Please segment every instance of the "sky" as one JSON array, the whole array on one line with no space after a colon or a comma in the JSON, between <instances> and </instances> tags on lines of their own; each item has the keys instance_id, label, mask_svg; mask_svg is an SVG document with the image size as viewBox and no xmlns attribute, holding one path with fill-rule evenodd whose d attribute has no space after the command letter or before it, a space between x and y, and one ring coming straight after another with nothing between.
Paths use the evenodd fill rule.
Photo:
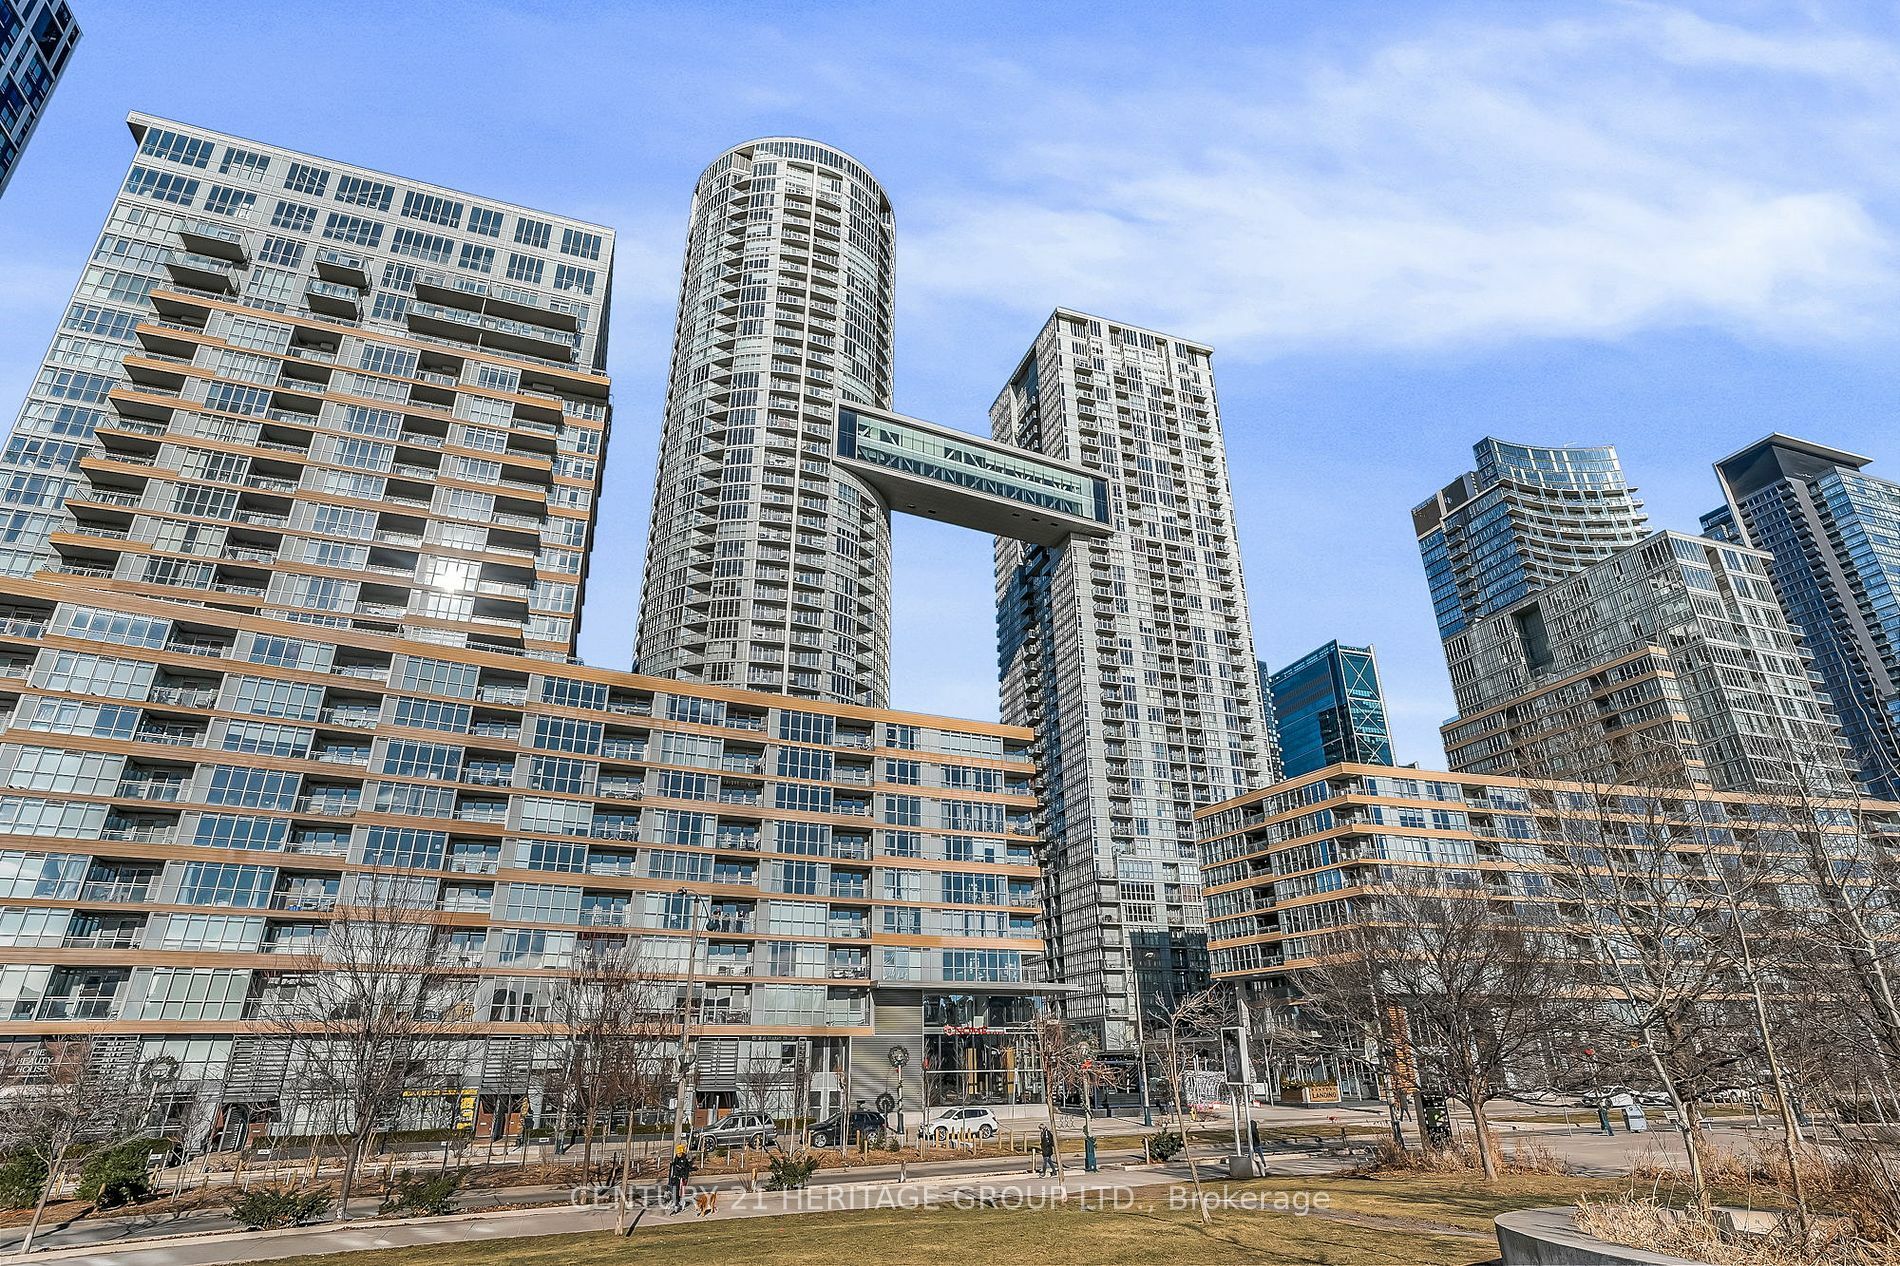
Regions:
<instances>
[{"instance_id":1,"label":"sky","mask_svg":"<svg viewBox=\"0 0 1900 1266\"><path fill-rule=\"evenodd\" d=\"M896 408L984 432L988 407L1053 307L1066 305L1211 344L1257 650L1276 667L1331 638L1378 647L1399 759L1443 767L1437 726L1453 712L1408 510L1468 467L1474 440L1616 444L1657 525L1689 530L1716 499L1711 462L1775 430L1874 455L1876 472L1900 470L1893 402L1900 377L1900 17L1888 5L1370 2L1193 4L849 3L131 3L71 0L86 34L0 207L0 407L21 400L132 153L123 115L135 109L614 226L619 232L609 362L616 410L581 646L591 664L629 663L681 253L695 176L725 148L760 135L809 135L853 154L891 196L897 232ZM997 713L990 546L981 536L901 516L895 521L894 704L983 719Z\"/></svg>"}]
</instances>

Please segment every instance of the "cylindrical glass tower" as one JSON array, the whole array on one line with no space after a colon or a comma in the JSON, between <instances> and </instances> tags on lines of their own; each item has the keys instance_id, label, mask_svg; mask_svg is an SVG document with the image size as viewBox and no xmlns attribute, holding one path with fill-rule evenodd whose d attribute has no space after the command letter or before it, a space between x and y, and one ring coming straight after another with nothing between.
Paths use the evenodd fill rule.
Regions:
<instances>
[{"instance_id":1,"label":"cylindrical glass tower","mask_svg":"<svg viewBox=\"0 0 1900 1266\"><path fill-rule=\"evenodd\" d=\"M889 409L892 395L893 229L889 200L864 167L832 148L804 140L770 137L734 147L708 166L696 185L685 256L647 555L635 664L641 672L871 706L887 705L889 679L890 535L888 510L873 492L831 462L836 408L841 399Z\"/></svg>"}]
</instances>

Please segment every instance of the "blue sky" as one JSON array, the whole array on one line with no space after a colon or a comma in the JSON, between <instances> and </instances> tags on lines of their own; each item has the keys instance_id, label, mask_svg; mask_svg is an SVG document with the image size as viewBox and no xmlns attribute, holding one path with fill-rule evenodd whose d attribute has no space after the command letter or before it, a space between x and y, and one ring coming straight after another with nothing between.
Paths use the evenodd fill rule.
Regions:
<instances>
[{"instance_id":1,"label":"blue sky","mask_svg":"<svg viewBox=\"0 0 1900 1266\"><path fill-rule=\"evenodd\" d=\"M1407 515L1412 505L1465 468L1475 438L1616 443L1659 524L1687 528L1716 498L1709 462L1774 429L1892 459L1900 287L1900 23L1886 6L1434 3L1058 4L495 4L135 4L73 0L86 35L0 211L0 401L9 415L24 390L130 154L122 115L135 108L614 225L621 233L611 341L617 415L582 649L595 664L628 662L686 207L696 172L726 146L758 134L809 134L851 151L891 193L898 231L897 407L973 430L1051 307L1072 305L1212 343L1259 652L1279 664L1332 637L1378 645L1401 759L1441 762L1436 726L1452 709ZM894 693L900 706L981 717L996 711L988 540L903 517L897 521Z\"/></svg>"}]
</instances>

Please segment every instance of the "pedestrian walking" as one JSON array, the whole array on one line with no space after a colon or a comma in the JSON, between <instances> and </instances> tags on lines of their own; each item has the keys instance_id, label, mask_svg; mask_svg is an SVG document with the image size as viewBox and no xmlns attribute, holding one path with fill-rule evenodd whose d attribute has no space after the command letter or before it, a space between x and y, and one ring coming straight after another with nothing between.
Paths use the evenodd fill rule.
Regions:
<instances>
[{"instance_id":1,"label":"pedestrian walking","mask_svg":"<svg viewBox=\"0 0 1900 1266\"><path fill-rule=\"evenodd\" d=\"M672 1202L671 1212L678 1214L683 1211L685 1203L685 1187L693 1168L693 1163L685 1145L676 1145L675 1154L668 1168L668 1192Z\"/></svg>"},{"instance_id":2,"label":"pedestrian walking","mask_svg":"<svg viewBox=\"0 0 1900 1266\"><path fill-rule=\"evenodd\" d=\"M1040 1130L1039 1146L1041 1158L1037 1176L1057 1175L1059 1171L1055 1159L1056 1142L1053 1133L1047 1125L1043 1125Z\"/></svg>"},{"instance_id":3,"label":"pedestrian walking","mask_svg":"<svg viewBox=\"0 0 1900 1266\"><path fill-rule=\"evenodd\" d=\"M1249 1139L1252 1153L1257 1158L1263 1156L1263 1148L1257 1120L1250 1117L1248 1123Z\"/></svg>"},{"instance_id":4,"label":"pedestrian walking","mask_svg":"<svg viewBox=\"0 0 1900 1266\"><path fill-rule=\"evenodd\" d=\"M1600 1104L1598 1110L1599 1120L1601 1132L1607 1136L1611 1136L1615 1134L1609 1109L1606 1104Z\"/></svg>"}]
</instances>

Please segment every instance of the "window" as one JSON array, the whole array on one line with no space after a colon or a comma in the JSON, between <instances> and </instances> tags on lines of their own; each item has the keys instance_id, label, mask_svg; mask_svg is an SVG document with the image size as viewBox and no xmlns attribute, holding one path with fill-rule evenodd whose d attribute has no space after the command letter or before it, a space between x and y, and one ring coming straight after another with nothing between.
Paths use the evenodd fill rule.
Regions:
<instances>
[{"instance_id":1,"label":"window","mask_svg":"<svg viewBox=\"0 0 1900 1266\"><path fill-rule=\"evenodd\" d=\"M335 196L336 201L387 211L392 204L394 192L393 186L365 178L347 175L340 178Z\"/></svg>"},{"instance_id":2,"label":"window","mask_svg":"<svg viewBox=\"0 0 1900 1266\"><path fill-rule=\"evenodd\" d=\"M830 780L834 766L831 752L819 749L787 746L779 749L777 774L782 777L816 780Z\"/></svg>"},{"instance_id":3,"label":"window","mask_svg":"<svg viewBox=\"0 0 1900 1266\"><path fill-rule=\"evenodd\" d=\"M431 869L441 868L447 847L447 832L373 825L366 831L361 861L367 865Z\"/></svg>"},{"instance_id":4,"label":"window","mask_svg":"<svg viewBox=\"0 0 1900 1266\"><path fill-rule=\"evenodd\" d=\"M226 751L299 759L307 758L314 741L315 731L300 727L234 720L227 723L222 745Z\"/></svg>"},{"instance_id":5,"label":"window","mask_svg":"<svg viewBox=\"0 0 1900 1266\"><path fill-rule=\"evenodd\" d=\"M776 786L776 803L778 808L809 812L832 812L833 796L830 787L818 787L799 784L781 784Z\"/></svg>"},{"instance_id":6,"label":"window","mask_svg":"<svg viewBox=\"0 0 1900 1266\"><path fill-rule=\"evenodd\" d=\"M393 236L390 249L395 253L413 256L439 263L448 261L454 246L453 240L445 236L432 234L413 229L398 228Z\"/></svg>"},{"instance_id":7,"label":"window","mask_svg":"<svg viewBox=\"0 0 1900 1266\"><path fill-rule=\"evenodd\" d=\"M393 724L406 727L455 732L468 732L473 712L469 705L419 698L402 697L396 701Z\"/></svg>"},{"instance_id":8,"label":"window","mask_svg":"<svg viewBox=\"0 0 1900 1266\"><path fill-rule=\"evenodd\" d=\"M471 232L489 237L499 237L503 218L502 212L477 206L470 208L468 227Z\"/></svg>"},{"instance_id":9,"label":"window","mask_svg":"<svg viewBox=\"0 0 1900 1266\"><path fill-rule=\"evenodd\" d=\"M602 723L549 717L536 717L532 746L544 750L560 751L591 755L599 755L605 727Z\"/></svg>"},{"instance_id":10,"label":"window","mask_svg":"<svg viewBox=\"0 0 1900 1266\"><path fill-rule=\"evenodd\" d=\"M280 228L299 233L308 233L314 228L317 213L315 208L288 201L280 200L276 204L270 223L272 227Z\"/></svg>"},{"instance_id":11,"label":"window","mask_svg":"<svg viewBox=\"0 0 1900 1266\"><path fill-rule=\"evenodd\" d=\"M292 163L286 177L285 186L291 191L317 197L324 196L331 175L327 170L304 163Z\"/></svg>"},{"instance_id":12,"label":"window","mask_svg":"<svg viewBox=\"0 0 1900 1266\"><path fill-rule=\"evenodd\" d=\"M270 160L266 155L233 147L226 147L219 169L221 174L234 175L238 178L255 182L262 180L268 171Z\"/></svg>"},{"instance_id":13,"label":"window","mask_svg":"<svg viewBox=\"0 0 1900 1266\"><path fill-rule=\"evenodd\" d=\"M472 665L465 665L410 656L403 661L398 688L407 691L422 691L467 699L475 698L480 669Z\"/></svg>"},{"instance_id":14,"label":"window","mask_svg":"<svg viewBox=\"0 0 1900 1266\"><path fill-rule=\"evenodd\" d=\"M561 253L591 260L599 260L603 240L602 235L564 227L559 249Z\"/></svg>"},{"instance_id":15,"label":"window","mask_svg":"<svg viewBox=\"0 0 1900 1266\"><path fill-rule=\"evenodd\" d=\"M204 814L199 816L192 843L200 847L264 851L283 851L290 824L287 819L223 814Z\"/></svg>"},{"instance_id":16,"label":"window","mask_svg":"<svg viewBox=\"0 0 1900 1266\"><path fill-rule=\"evenodd\" d=\"M255 193L222 186L212 186L205 201L205 210L212 213L234 217L247 216L257 200Z\"/></svg>"},{"instance_id":17,"label":"window","mask_svg":"<svg viewBox=\"0 0 1900 1266\"><path fill-rule=\"evenodd\" d=\"M242 1018L251 975L247 969L221 969L154 968L140 1010L140 1018L185 1021L231 1021Z\"/></svg>"},{"instance_id":18,"label":"window","mask_svg":"<svg viewBox=\"0 0 1900 1266\"><path fill-rule=\"evenodd\" d=\"M36 700L27 728L40 732L66 734L87 734L104 737L129 738L136 730L141 711L132 707L45 698Z\"/></svg>"},{"instance_id":19,"label":"window","mask_svg":"<svg viewBox=\"0 0 1900 1266\"><path fill-rule=\"evenodd\" d=\"M294 773L230 766L212 766L212 776L205 797L206 803L250 808L289 809L295 802L300 776Z\"/></svg>"},{"instance_id":20,"label":"window","mask_svg":"<svg viewBox=\"0 0 1900 1266\"><path fill-rule=\"evenodd\" d=\"M63 651L43 652L32 673L33 684L46 690L123 699L145 699L157 670L156 665L139 661L104 657L87 653Z\"/></svg>"},{"instance_id":21,"label":"window","mask_svg":"<svg viewBox=\"0 0 1900 1266\"><path fill-rule=\"evenodd\" d=\"M557 263L555 272L554 290L577 290L587 294L593 294L597 278L594 270L581 268Z\"/></svg>"},{"instance_id":22,"label":"window","mask_svg":"<svg viewBox=\"0 0 1900 1266\"><path fill-rule=\"evenodd\" d=\"M184 865L176 904L188 906L232 906L246 908L268 907L275 870L271 867L236 864L188 862Z\"/></svg>"},{"instance_id":23,"label":"window","mask_svg":"<svg viewBox=\"0 0 1900 1266\"><path fill-rule=\"evenodd\" d=\"M594 783L596 767L593 763L564 757L537 757L532 758L530 765L529 787L536 790L579 795L591 794Z\"/></svg>"},{"instance_id":24,"label":"window","mask_svg":"<svg viewBox=\"0 0 1900 1266\"><path fill-rule=\"evenodd\" d=\"M294 269L301 266L305 248L304 244L285 238L274 236L269 236L264 239L258 255L261 262Z\"/></svg>"},{"instance_id":25,"label":"window","mask_svg":"<svg viewBox=\"0 0 1900 1266\"><path fill-rule=\"evenodd\" d=\"M794 742L822 744L830 744L834 741L835 727L834 717L790 710L780 712L778 732L779 738Z\"/></svg>"},{"instance_id":26,"label":"window","mask_svg":"<svg viewBox=\"0 0 1900 1266\"><path fill-rule=\"evenodd\" d=\"M581 841L524 840L515 841L514 864L527 869L580 873L587 871L588 844Z\"/></svg>"},{"instance_id":27,"label":"window","mask_svg":"<svg viewBox=\"0 0 1900 1266\"><path fill-rule=\"evenodd\" d=\"M76 638L110 642L123 645L156 648L165 645L170 629L170 621L154 617L138 616L92 608L61 605L54 622L54 630Z\"/></svg>"},{"instance_id":28,"label":"window","mask_svg":"<svg viewBox=\"0 0 1900 1266\"><path fill-rule=\"evenodd\" d=\"M463 749L453 746L402 740L389 742L384 750L381 773L451 782L459 780Z\"/></svg>"},{"instance_id":29,"label":"window","mask_svg":"<svg viewBox=\"0 0 1900 1266\"><path fill-rule=\"evenodd\" d=\"M415 378L420 354L418 350L370 343L365 343L359 361L359 367L365 370L400 377ZM394 414L385 411L383 416L394 418Z\"/></svg>"},{"instance_id":30,"label":"window","mask_svg":"<svg viewBox=\"0 0 1900 1266\"><path fill-rule=\"evenodd\" d=\"M543 702L566 707L596 710L604 708L608 697L608 688L606 684L547 676L541 679L541 697Z\"/></svg>"},{"instance_id":31,"label":"window","mask_svg":"<svg viewBox=\"0 0 1900 1266\"><path fill-rule=\"evenodd\" d=\"M462 243L457 264L460 268L483 273L491 273L495 257L495 248L469 243Z\"/></svg>"},{"instance_id":32,"label":"window","mask_svg":"<svg viewBox=\"0 0 1900 1266\"><path fill-rule=\"evenodd\" d=\"M514 237L516 243L539 249L545 249L550 245L552 227L549 223L521 217L517 222Z\"/></svg>"},{"instance_id":33,"label":"window","mask_svg":"<svg viewBox=\"0 0 1900 1266\"><path fill-rule=\"evenodd\" d=\"M522 831L546 834L584 836L592 833L592 807L584 802L548 799L539 797L521 797L518 802L520 807L519 825Z\"/></svg>"},{"instance_id":34,"label":"window","mask_svg":"<svg viewBox=\"0 0 1900 1266\"><path fill-rule=\"evenodd\" d=\"M213 382L207 385L205 403L208 409L260 417L269 411L270 391L259 387L219 382Z\"/></svg>"},{"instance_id":35,"label":"window","mask_svg":"<svg viewBox=\"0 0 1900 1266\"><path fill-rule=\"evenodd\" d=\"M324 692L323 686L253 677L238 677L233 710L261 716L285 717L303 720L315 720L320 711Z\"/></svg>"},{"instance_id":36,"label":"window","mask_svg":"<svg viewBox=\"0 0 1900 1266\"><path fill-rule=\"evenodd\" d=\"M126 193L184 206L192 205L199 187L198 180L175 174L161 172L134 166L124 187Z\"/></svg>"},{"instance_id":37,"label":"window","mask_svg":"<svg viewBox=\"0 0 1900 1266\"><path fill-rule=\"evenodd\" d=\"M167 917L160 948L175 950L212 950L241 951L255 949L261 941L265 925L263 919L251 916L173 914Z\"/></svg>"},{"instance_id":38,"label":"window","mask_svg":"<svg viewBox=\"0 0 1900 1266\"><path fill-rule=\"evenodd\" d=\"M416 191L410 191L405 193L400 215L429 223L455 228L459 227L464 208L464 203Z\"/></svg>"},{"instance_id":39,"label":"window","mask_svg":"<svg viewBox=\"0 0 1900 1266\"><path fill-rule=\"evenodd\" d=\"M322 233L323 237L372 248L379 246L384 225L380 222L342 213L332 213L328 216Z\"/></svg>"},{"instance_id":40,"label":"window","mask_svg":"<svg viewBox=\"0 0 1900 1266\"><path fill-rule=\"evenodd\" d=\"M322 672L327 666L331 649L323 644L276 636L252 635L244 657L254 663Z\"/></svg>"},{"instance_id":41,"label":"window","mask_svg":"<svg viewBox=\"0 0 1900 1266\"><path fill-rule=\"evenodd\" d=\"M155 128L148 131L139 149L139 154L159 158L190 167L205 168L215 147L211 141L186 136L166 129Z\"/></svg>"},{"instance_id":42,"label":"window","mask_svg":"<svg viewBox=\"0 0 1900 1266\"><path fill-rule=\"evenodd\" d=\"M89 795L110 794L116 789L124 762L124 757L29 746L19 748L6 781L6 786L27 790L56 791L72 794Z\"/></svg>"},{"instance_id":43,"label":"window","mask_svg":"<svg viewBox=\"0 0 1900 1266\"><path fill-rule=\"evenodd\" d=\"M511 252L508 257L506 275L509 280L538 285L542 284L544 273L544 262L540 259Z\"/></svg>"},{"instance_id":44,"label":"window","mask_svg":"<svg viewBox=\"0 0 1900 1266\"><path fill-rule=\"evenodd\" d=\"M566 886L519 883L506 885L502 906L504 918L529 922L578 924L581 894L580 888Z\"/></svg>"}]
</instances>

